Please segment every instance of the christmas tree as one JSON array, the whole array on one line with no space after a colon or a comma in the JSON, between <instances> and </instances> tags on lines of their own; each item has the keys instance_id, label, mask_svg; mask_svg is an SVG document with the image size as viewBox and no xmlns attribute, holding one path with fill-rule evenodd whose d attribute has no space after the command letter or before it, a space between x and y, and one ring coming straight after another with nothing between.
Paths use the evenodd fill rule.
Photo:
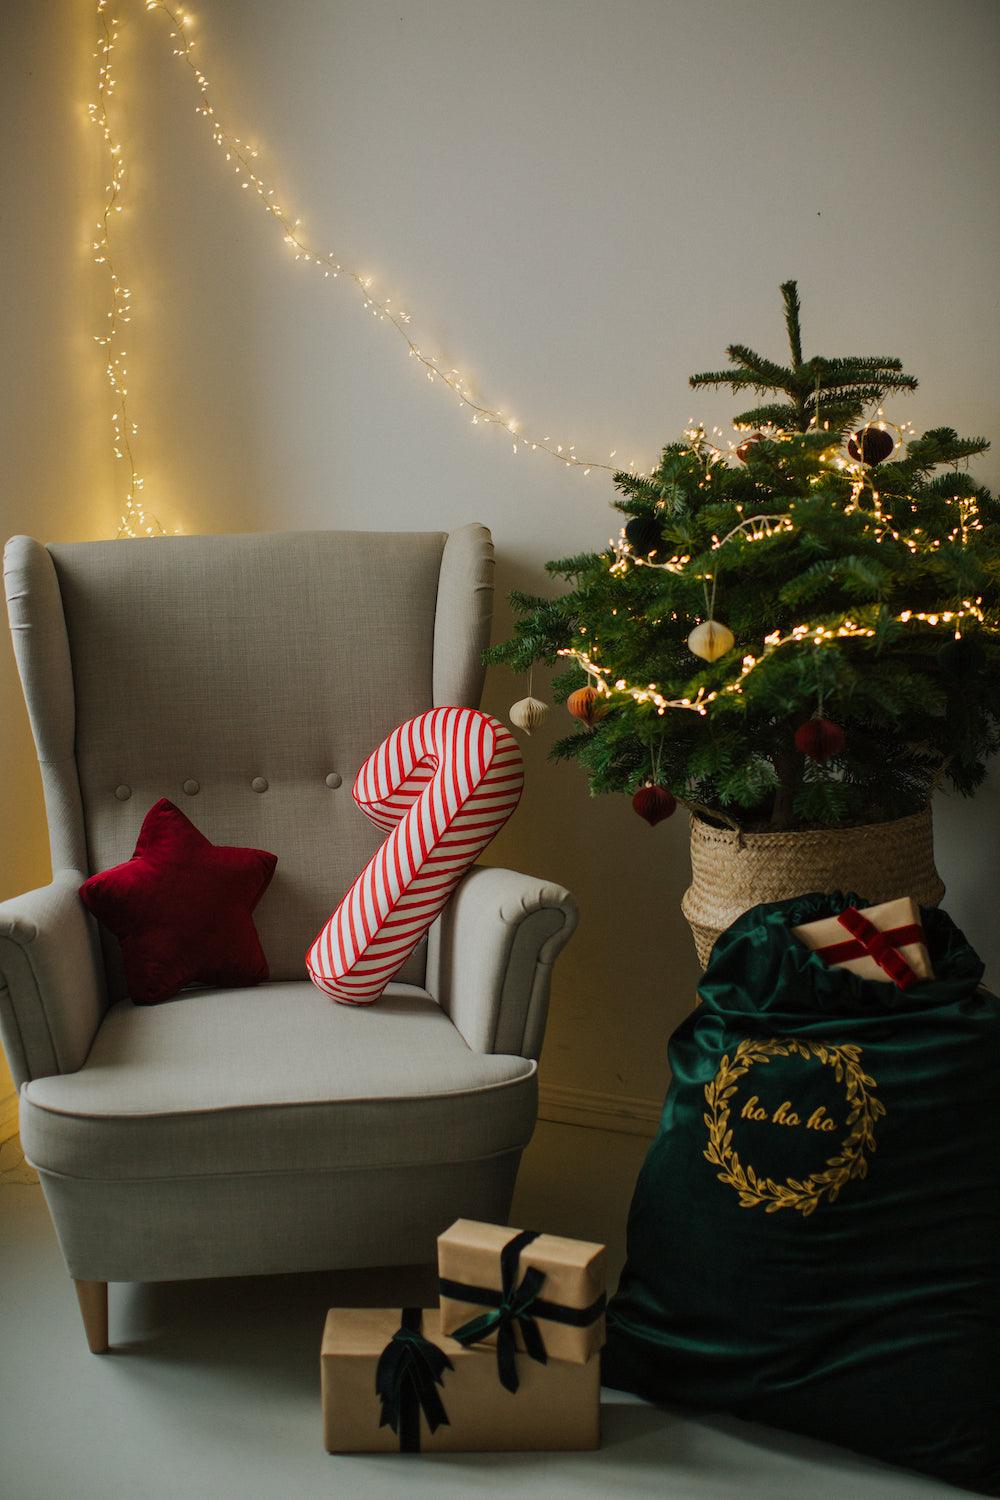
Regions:
<instances>
[{"instance_id":1,"label":"christmas tree","mask_svg":"<svg viewBox=\"0 0 1000 1500\"><path fill-rule=\"evenodd\" d=\"M803 358L796 283L781 287L791 353L785 367L740 344L728 348L730 368L691 377L692 386L755 391L761 403L735 417L735 442L722 446L699 425L666 447L653 474L615 474L624 527L606 550L546 564L570 588L553 599L514 593L515 633L486 657L524 672L536 661L563 664L553 690L583 724L553 747L554 756L581 761L593 792L633 792L637 811L655 822L680 801L730 827L784 829L877 822L919 811L942 781L968 795L983 781L986 758L1000 747L1000 509L959 464L990 446L943 426L918 435L885 419L883 404L890 393L912 391L918 382L890 357Z\"/></svg>"}]
</instances>

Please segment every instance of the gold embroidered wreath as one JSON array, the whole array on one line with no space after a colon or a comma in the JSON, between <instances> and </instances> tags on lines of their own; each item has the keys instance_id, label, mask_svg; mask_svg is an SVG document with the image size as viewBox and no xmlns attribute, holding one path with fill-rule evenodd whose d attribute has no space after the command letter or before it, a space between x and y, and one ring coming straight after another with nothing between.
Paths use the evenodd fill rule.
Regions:
<instances>
[{"instance_id":1,"label":"gold embroidered wreath","mask_svg":"<svg viewBox=\"0 0 1000 1500\"><path fill-rule=\"evenodd\" d=\"M883 1105L870 1091L876 1088L875 1080L861 1069L859 1046L787 1039L741 1041L732 1056L724 1055L714 1080L704 1088L707 1110L703 1117L710 1136L704 1157L719 1169L717 1178L737 1190L742 1208L764 1205L766 1214L789 1208L809 1217L824 1199L832 1204L848 1181L868 1175L867 1155L876 1151L875 1124L886 1113ZM751 1165L742 1163L733 1147L729 1102L737 1091L738 1083L756 1064L768 1064L773 1057L797 1056L809 1061L815 1059L832 1068L838 1083L843 1083L848 1107L847 1132L836 1154L827 1159L822 1170L802 1180L791 1178L782 1183L760 1176Z\"/></svg>"}]
</instances>

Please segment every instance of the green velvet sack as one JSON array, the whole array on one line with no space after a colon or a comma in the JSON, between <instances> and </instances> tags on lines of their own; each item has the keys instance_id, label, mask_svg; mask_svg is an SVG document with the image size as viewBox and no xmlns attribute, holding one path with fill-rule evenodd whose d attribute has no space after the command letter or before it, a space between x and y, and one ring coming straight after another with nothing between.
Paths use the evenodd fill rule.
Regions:
<instances>
[{"instance_id":1,"label":"green velvet sack","mask_svg":"<svg viewBox=\"0 0 1000 1500\"><path fill-rule=\"evenodd\" d=\"M835 1442L991 1495L1000 1495L1000 1001L978 988L984 966L948 917L935 909L922 912L935 978L904 990L829 967L791 934L791 927L867 903L854 896L812 895L752 909L719 938L700 989L702 1003L674 1034L668 1052L673 1075L660 1126L636 1186L628 1227L628 1261L610 1311L605 1382L651 1399L689 1403Z\"/></svg>"}]
</instances>

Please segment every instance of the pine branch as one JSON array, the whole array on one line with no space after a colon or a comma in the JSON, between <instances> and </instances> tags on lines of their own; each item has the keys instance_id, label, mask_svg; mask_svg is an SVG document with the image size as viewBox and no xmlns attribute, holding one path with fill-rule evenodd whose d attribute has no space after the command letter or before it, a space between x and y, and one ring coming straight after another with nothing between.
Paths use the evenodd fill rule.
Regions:
<instances>
[{"instance_id":1,"label":"pine branch","mask_svg":"<svg viewBox=\"0 0 1000 1500\"><path fill-rule=\"evenodd\" d=\"M777 404L767 404L753 408L736 416L733 421L737 426L757 427L772 425L782 428L793 429L799 424L800 413L793 405Z\"/></svg>"},{"instance_id":2,"label":"pine branch","mask_svg":"<svg viewBox=\"0 0 1000 1500\"><path fill-rule=\"evenodd\" d=\"M792 371L765 358L746 346L735 344L728 346L726 352L733 364L744 367L736 372L741 376L747 372L756 375L758 390L779 390L790 393L803 387L802 379L797 379ZM804 387L808 388L808 380Z\"/></svg>"},{"instance_id":3,"label":"pine branch","mask_svg":"<svg viewBox=\"0 0 1000 1500\"><path fill-rule=\"evenodd\" d=\"M595 554L591 553L582 553L575 556L563 559L546 562L545 567L546 571L553 575L571 578L587 572L594 566Z\"/></svg>"},{"instance_id":4,"label":"pine branch","mask_svg":"<svg viewBox=\"0 0 1000 1500\"><path fill-rule=\"evenodd\" d=\"M742 344L731 344L726 351L735 368L729 371L706 371L689 378L692 389L723 385L735 392L751 388L762 394L782 392L789 397L789 407L780 408L778 403L768 403L738 416L736 422L757 425L775 421L793 430L806 431L817 407L833 428L842 431L860 415L866 404L880 405L888 390L913 390L917 379L903 373L900 360L887 356L826 358L818 356L803 362L801 345L800 308L796 282L788 281L781 288L793 364L789 370ZM772 409L782 415L771 415Z\"/></svg>"},{"instance_id":5,"label":"pine branch","mask_svg":"<svg viewBox=\"0 0 1000 1500\"><path fill-rule=\"evenodd\" d=\"M819 421L832 432L842 436L849 430L856 428L862 421L864 414L863 403L842 401L821 405L819 411Z\"/></svg>"},{"instance_id":6,"label":"pine branch","mask_svg":"<svg viewBox=\"0 0 1000 1500\"><path fill-rule=\"evenodd\" d=\"M640 504L633 507L627 502L613 501L617 508L628 514L642 513L657 505L662 498L662 485L654 478L648 478L625 471L618 471L614 476L614 482L617 488Z\"/></svg>"},{"instance_id":7,"label":"pine branch","mask_svg":"<svg viewBox=\"0 0 1000 1500\"><path fill-rule=\"evenodd\" d=\"M785 311L785 316L793 367L799 367L803 364L802 353L800 319L801 309L797 291L797 281L790 280L780 285Z\"/></svg>"},{"instance_id":8,"label":"pine branch","mask_svg":"<svg viewBox=\"0 0 1000 1500\"><path fill-rule=\"evenodd\" d=\"M531 594L516 589L509 592L508 599L512 607L520 613L526 613L537 610L543 610L554 602L542 596Z\"/></svg>"},{"instance_id":9,"label":"pine branch","mask_svg":"<svg viewBox=\"0 0 1000 1500\"><path fill-rule=\"evenodd\" d=\"M715 372L705 372L689 376L689 386L694 389L722 385L727 386L735 392L747 388L759 388L758 378L754 371L749 369Z\"/></svg>"},{"instance_id":10,"label":"pine branch","mask_svg":"<svg viewBox=\"0 0 1000 1500\"><path fill-rule=\"evenodd\" d=\"M905 460L900 463L899 467L908 469L915 474L928 471L943 464L951 464L987 451L990 446L989 440L979 437L960 440L955 429L943 427L926 431L922 436L909 444Z\"/></svg>"},{"instance_id":11,"label":"pine branch","mask_svg":"<svg viewBox=\"0 0 1000 1500\"><path fill-rule=\"evenodd\" d=\"M902 373L902 362L897 358L882 356L824 358L822 362L826 374L835 382L875 381L883 384L889 376ZM919 384L915 377L903 374L898 388L915 390Z\"/></svg>"},{"instance_id":12,"label":"pine branch","mask_svg":"<svg viewBox=\"0 0 1000 1500\"><path fill-rule=\"evenodd\" d=\"M869 600L884 597L892 582L892 574L889 568L873 559L854 555L840 558L823 558L801 571L784 585L779 595L782 602L791 605L798 605L821 598L825 591L840 587L848 597Z\"/></svg>"},{"instance_id":13,"label":"pine branch","mask_svg":"<svg viewBox=\"0 0 1000 1500\"><path fill-rule=\"evenodd\" d=\"M843 383L836 385L820 385L818 396L815 388L811 390L806 398L806 403L814 412L818 403L820 411L828 404L856 405L860 407L870 404L880 404L885 395L885 387L881 385Z\"/></svg>"}]
</instances>

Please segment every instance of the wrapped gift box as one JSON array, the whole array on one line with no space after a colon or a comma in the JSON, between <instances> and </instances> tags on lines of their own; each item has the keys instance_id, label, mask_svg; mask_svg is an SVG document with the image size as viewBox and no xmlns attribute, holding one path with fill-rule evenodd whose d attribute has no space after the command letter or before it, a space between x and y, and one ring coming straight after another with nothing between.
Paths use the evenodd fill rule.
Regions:
<instances>
[{"instance_id":1,"label":"wrapped gift box","mask_svg":"<svg viewBox=\"0 0 1000 1500\"><path fill-rule=\"evenodd\" d=\"M908 897L859 910L850 908L839 916L826 918L794 928L793 933L812 950L818 951L830 967L842 967L863 979L892 982L903 988L916 981L934 979L917 905Z\"/></svg>"},{"instance_id":2,"label":"wrapped gift box","mask_svg":"<svg viewBox=\"0 0 1000 1500\"><path fill-rule=\"evenodd\" d=\"M605 1342L606 1248L600 1244L461 1219L438 1237L438 1257L441 1327L446 1334L494 1345L507 1339L518 1353L518 1373L543 1354L551 1360L586 1365Z\"/></svg>"},{"instance_id":3,"label":"wrapped gift box","mask_svg":"<svg viewBox=\"0 0 1000 1500\"><path fill-rule=\"evenodd\" d=\"M558 1451L596 1449L600 1442L600 1373L598 1357L583 1365L526 1361L516 1395L500 1385L494 1351L460 1344L443 1334L439 1310L350 1308L328 1311L321 1353L322 1396L325 1446L329 1452Z\"/></svg>"}]
</instances>

